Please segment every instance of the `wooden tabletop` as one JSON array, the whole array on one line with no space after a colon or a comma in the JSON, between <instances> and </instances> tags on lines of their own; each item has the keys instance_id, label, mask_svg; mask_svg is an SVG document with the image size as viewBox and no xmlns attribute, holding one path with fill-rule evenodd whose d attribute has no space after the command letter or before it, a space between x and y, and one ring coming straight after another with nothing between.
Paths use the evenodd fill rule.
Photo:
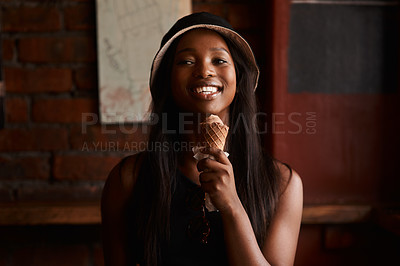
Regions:
<instances>
[{"instance_id":1,"label":"wooden tabletop","mask_svg":"<svg viewBox=\"0 0 400 266\"><path fill-rule=\"evenodd\" d=\"M91 202L26 202L4 203L0 203L0 225L34 225L57 224L98 224L101 222L100 207L100 202ZM367 205L315 205L311 206L304 206L302 224L324 224L357 223L367 221L370 219L372 212L372 207Z\"/></svg>"},{"instance_id":2,"label":"wooden tabletop","mask_svg":"<svg viewBox=\"0 0 400 266\"><path fill-rule=\"evenodd\" d=\"M0 225L36 225L59 224L98 224L101 222L100 207L100 202L47 202L43 203L31 202L19 202L17 203L5 203L0 204Z\"/></svg>"}]
</instances>

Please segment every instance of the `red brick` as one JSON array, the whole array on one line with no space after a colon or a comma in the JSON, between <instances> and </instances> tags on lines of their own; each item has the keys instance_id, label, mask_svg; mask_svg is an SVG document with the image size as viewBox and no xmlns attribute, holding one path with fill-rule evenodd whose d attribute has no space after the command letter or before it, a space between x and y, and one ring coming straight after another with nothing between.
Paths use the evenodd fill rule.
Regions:
<instances>
[{"instance_id":1,"label":"red brick","mask_svg":"<svg viewBox=\"0 0 400 266\"><path fill-rule=\"evenodd\" d=\"M5 179L49 179L50 174L49 156L22 156L4 155L0 155L0 178L4 180Z\"/></svg>"},{"instance_id":2,"label":"red brick","mask_svg":"<svg viewBox=\"0 0 400 266\"><path fill-rule=\"evenodd\" d=\"M36 186L19 186L17 192L17 196L18 200L23 201L49 202L54 201L99 201L101 198L102 189L104 185L104 183L87 185L77 184L70 185L64 184L66 182L57 182L54 184L49 185L47 184L39 184Z\"/></svg>"},{"instance_id":3,"label":"red brick","mask_svg":"<svg viewBox=\"0 0 400 266\"><path fill-rule=\"evenodd\" d=\"M3 60L8 61L12 60L14 57L14 47L15 43L14 40L10 39L6 39L2 41L2 56Z\"/></svg>"},{"instance_id":4,"label":"red brick","mask_svg":"<svg viewBox=\"0 0 400 266\"><path fill-rule=\"evenodd\" d=\"M78 69L77 69L74 74L74 79L76 86L79 90L97 90L97 69L94 67L83 67Z\"/></svg>"},{"instance_id":5,"label":"red brick","mask_svg":"<svg viewBox=\"0 0 400 266\"><path fill-rule=\"evenodd\" d=\"M87 155L57 155L54 160L53 170L55 170L53 174L55 179L62 180L105 180L113 167L121 160L122 156L109 156Z\"/></svg>"},{"instance_id":6,"label":"red brick","mask_svg":"<svg viewBox=\"0 0 400 266\"><path fill-rule=\"evenodd\" d=\"M63 150L68 147L68 137L66 129L56 128L33 128L29 129L25 128L14 128L10 129L4 129L0 130L0 151L40 151Z\"/></svg>"},{"instance_id":7,"label":"red brick","mask_svg":"<svg viewBox=\"0 0 400 266\"><path fill-rule=\"evenodd\" d=\"M193 12L208 12L219 16L224 17L226 8L225 9L225 5L221 4L193 4Z\"/></svg>"},{"instance_id":8,"label":"red brick","mask_svg":"<svg viewBox=\"0 0 400 266\"><path fill-rule=\"evenodd\" d=\"M104 266L104 256L102 247L98 245L95 245L93 249L93 265L96 266Z\"/></svg>"},{"instance_id":9,"label":"red brick","mask_svg":"<svg viewBox=\"0 0 400 266\"><path fill-rule=\"evenodd\" d=\"M5 68L5 84L7 92L28 93L53 92L67 92L71 90L72 86L72 71L68 69L42 68L36 69L10 68Z\"/></svg>"},{"instance_id":10,"label":"red brick","mask_svg":"<svg viewBox=\"0 0 400 266\"><path fill-rule=\"evenodd\" d=\"M95 27L95 9L93 4L82 4L74 6L66 7L64 11L65 22L67 30L83 30L94 29Z\"/></svg>"},{"instance_id":11,"label":"red brick","mask_svg":"<svg viewBox=\"0 0 400 266\"><path fill-rule=\"evenodd\" d=\"M97 114L97 100L86 98L63 99L57 98L38 99L33 102L32 113L32 117L33 121L37 122L56 123L79 123L82 121L82 117L83 113L93 113Z\"/></svg>"},{"instance_id":12,"label":"red brick","mask_svg":"<svg viewBox=\"0 0 400 266\"><path fill-rule=\"evenodd\" d=\"M52 7L8 7L3 10L3 14L2 23L3 25L2 30L6 32L30 32L34 31L39 32L61 30L60 15L56 8Z\"/></svg>"},{"instance_id":13,"label":"red brick","mask_svg":"<svg viewBox=\"0 0 400 266\"><path fill-rule=\"evenodd\" d=\"M229 4L228 9L228 15L227 19L233 27L233 28L237 30L250 29L259 28L263 26L265 22L265 9L264 5L260 4L242 4L237 3L233 4Z\"/></svg>"},{"instance_id":14,"label":"red brick","mask_svg":"<svg viewBox=\"0 0 400 266\"><path fill-rule=\"evenodd\" d=\"M6 121L10 123L20 123L27 122L29 118L28 112L28 108L29 109L27 100L23 98L12 98L6 97L5 106Z\"/></svg>"},{"instance_id":15,"label":"red brick","mask_svg":"<svg viewBox=\"0 0 400 266\"><path fill-rule=\"evenodd\" d=\"M147 133L145 128L141 126L133 125L130 127L126 125L117 126L107 125L101 125L97 124L92 126L85 122L80 126L71 127L70 138L71 148L82 151L115 152L123 152L130 153L142 150L146 147Z\"/></svg>"},{"instance_id":16,"label":"red brick","mask_svg":"<svg viewBox=\"0 0 400 266\"><path fill-rule=\"evenodd\" d=\"M19 44L19 60L23 62L33 62L38 63L53 62L57 63L64 62L94 62L96 59L96 46L94 38L85 36L87 37L61 37L57 38L53 37L33 38L21 38Z\"/></svg>"},{"instance_id":17,"label":"red brick","mask_svg":"<svg viewBox=\"0 0 400 266\"><path fill-rule=\"evenodd\" d=\"M13 261L12 265L19 265L42 266L46 265L69 266L73 265L76 266L85 266L89 265L89 251L87 247L82 245L77 246L69 245L53 245L51 246L35 245L36 246L24 247L16 250L13 255Z\"/></svg>"}]
</instances>

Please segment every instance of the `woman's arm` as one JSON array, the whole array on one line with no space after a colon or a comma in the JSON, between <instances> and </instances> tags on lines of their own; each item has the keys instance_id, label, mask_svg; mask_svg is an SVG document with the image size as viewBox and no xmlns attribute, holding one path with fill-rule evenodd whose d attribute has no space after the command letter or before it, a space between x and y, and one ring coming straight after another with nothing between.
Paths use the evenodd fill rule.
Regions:
<instances>
[{"instance_id":1,"label":"woman's arm","mask_svg":"<svg viewBox=\"0 0 400 266\"><path fill-rule=\"evenodd\" d=\"M265 257L259 247L250 221L246 212L244 209L243 205L238 203L237 207L221 212L221 215L223 223L225 240L230 265L271 265Z\"/></svg>"},{"instance_id":2,"label":"woman's arm","mask_svg":"<svg viewBox=\"0 0 400 266\"><path fill-rule=\"evenodd\" d=\"M282 193L279 199L276 212L270 225L268 235L263 248L263 253L271 265L293 265L295 257L296 250L300 228L303 206L303 191L302 182L298 174L294 171L291 172L286 166L280 164L279 167L283 180Z\"/></svg>"},{"instance_id":3,"label":"woman's arm","mask_svg":"<svg viewBox=\"0 0 400 266\"><path fill-rule=\"evenodd\" d=\"M105 184L103 191L101 203L102 225L103 248L104 254L105 265L115 265L122 266L127 265L126 243L127 227L125 213L125 209L127 206L128 200L132 192L136 179L137 173L134 173L134 167L136 163L136 155L133 155L120 162L111 172Z\"/></svg>"},{"instance_id":4,"label":"woman's arm","mask_svg":"<svg viewBox=\"0 0 400 266\"><path fill-rule=\"evenodd\" d=\"M229 260L231 265L293 265L301 219L302 211L302 184L299 176L294 172L290 178L290 170L282 172L284 168L280 167L285 185L278 203L277 210L270 227L268 236L262 249L259 248L251 223L245 210L241 203L236 191L232 167L227 157L221 151L211 148L203 151L214 156L217 160L206 159L199 162L198 168L201 172L200 177L201 184L204 190L209 193L212 201L221 214L224 229L225 241Z\"/></svg>"}]
</instances>

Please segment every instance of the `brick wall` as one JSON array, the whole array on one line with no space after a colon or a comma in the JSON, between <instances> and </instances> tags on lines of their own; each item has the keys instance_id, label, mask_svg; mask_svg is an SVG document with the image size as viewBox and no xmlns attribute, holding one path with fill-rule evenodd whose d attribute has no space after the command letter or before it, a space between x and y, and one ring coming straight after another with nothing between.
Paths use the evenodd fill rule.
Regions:
<instances>
[{"instance_id":1,"label":"brick wall","mask_svg":"<svg viewBox=\"0 0 400 266\"><path fill-rule=\"evenodd\" d=\"M81 197L98 198L104 181L109 171L123 155L135 151L134 144L127 153L123 148L125 144L145 140L145 136L138 130L132 134L123 134L118 126L87 125L82 117L82 113L98 113L97 71L95 1L86 0L30 1L4 1L0 1L2 20L2 58L6 92L5 103L5 128L0 131L0 196L3 201L50 199L54 197L59 199L61 192L67 201ZM260 65L264 64L263 34L265 30L261 21L264 4L260 1L193 1L193 11L209 11L227 18L251 43L257 55Z\"/></svg>"},{"instance_id":2,"label":"brick wall","mask_svg":"<svg viewBox=\"0 0 400 266\"><path fill-rule=\"evenodd\" d=\"M96 144L103 145L119 138L120 133L106 135L99 124L82 128L82 113L97 113L98 108L96 76L95 1L1 1L2 22L3 71L6 91L5 104L5 128L0 131L0 196L2 201L37 200L64 200L99 199L101 189L108 172L124 154L120 152L96 149ZM123 140L132 141L141 140L141 136L123 136Z\"/></svg>"},{"instance_id":3,"label":"brick wall","mask_svg":"<svg viewBox=\"0 0 400 266\"><path fill-rule=\"evenodd\" d=\"M68 201L99 200L102 187L109 171L124 156L137 150L133 144L145 141L146 136L138 130L131 134L124 134L118 126L88 125L82 122L82 113L98 113L97 70L95 0L56 0L52 1L24 0L0 0L1 14L1 37L3 74L6 92L5 101L5 127L0 130L0 202L37 201ZM21 265L102 265L99 226L84 227L80 226L38 226L23 228L10 226L0 228L2 239L0 243L0 266ZM262 68L265 61L263 11L265 7L264 1L226 0L193 0L193 11L208 11L225 17L247 38L253 47ZM126 143L130 149L124 149Z\"/></svg>"},{"instance_id":4,"label":"brick wall","mask_svg":"<svg viewBox=\"0 0 400 266\"><path fill-rule=\"evenodd\" d=\"M70 201L99 200L102 187L109 171L123 156L136 150L132 144L144 141L146 137L139 130L131 134L125 134L116 126L82 125L82 113L98 113L95 5L95 0L56 0L52 1L24 0L0 0L2 60L6 91L5 104L5 128L0 130L0 202L35 201ZM10 226L0 227L0 266L31 265L68 265L103 266L100 230L99 225L53 225L28 227ZM303 225L300 237L296 265L355 265L359 263L379 265L382 258L389 264L399 246L399 241L388 233L373 225ZM227 18L252 45L262 72L258 95L267 112L268 91L265 87L271 85L266 81L271 77L269 64L271 45L268 41L271 11L270 2L259 0L193 0L193 11L208 11ZM124 152L125 142L132 148Z\"/></svg>"}]
</instances>

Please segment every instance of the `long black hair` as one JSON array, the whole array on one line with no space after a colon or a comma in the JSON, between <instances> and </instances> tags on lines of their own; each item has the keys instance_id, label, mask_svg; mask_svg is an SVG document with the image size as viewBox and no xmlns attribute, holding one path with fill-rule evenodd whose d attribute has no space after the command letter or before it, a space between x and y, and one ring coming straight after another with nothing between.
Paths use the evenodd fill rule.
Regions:
<instances>
[{"instance_id":1,"label":"long black hair","mask_svg":"<svg viewBox=\"0 0 400 266\"><path fill-rule=\"evenodd\" d=\"M145 265L156 265L161 263L162 251L170 236L170 211L172 194L174 189L178 165L178 154L173 145L181 140L178 131L166 133L165 129L178 129L179 111L171 94L171 70L176 48L180 38L177 38L168 50L163 59L159 68L155 73L155 77L151 87L152 103L152 115L153 121L148 140L149 149L143 154L143 161L132 199L133 208L131 213L133 234L135 239L134 248L135 258ZM224 38L231 53L235 65L237 85L237 92L230 106L229 124L230 128L227 139L227 145L230 154L229 158L233 166L237 191L241 201L249 217L259 246L262 247L267 233L267 229L274 213L278 196L280 176L272 157L264 153L262 148L256 120L257 106L254 91L254 85L249 78L250 74L239 48L230 39Z\"/></svg>"}]
</instances>

